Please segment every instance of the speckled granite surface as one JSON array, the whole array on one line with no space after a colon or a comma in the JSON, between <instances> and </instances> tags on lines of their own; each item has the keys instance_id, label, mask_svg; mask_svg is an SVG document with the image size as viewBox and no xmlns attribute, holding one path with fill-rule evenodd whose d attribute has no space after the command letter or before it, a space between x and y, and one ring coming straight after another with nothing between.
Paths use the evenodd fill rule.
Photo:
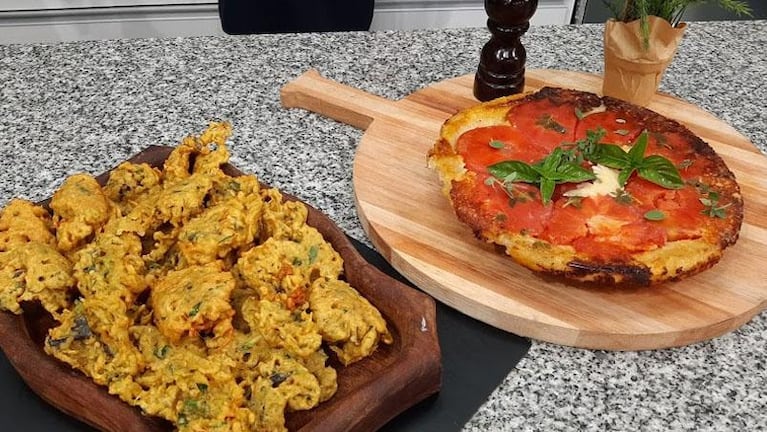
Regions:
<instances>
[{"instance_id":1,"label":"speckled granite surface","mask_svg":"<svg viewBox=\"0 0 767 432\"><path fill-rule=\"evenodd\" d=\"M0 205L16 195L36 200L50 195L66 176L78 171L102 172L150 144L172 145L186 133L201 130L209 119L220 118L234 122L233 163L263 180L301 198L329 214L349 235L366 240L353 208L351 166L361 131L301 110L282 110L278 94L280 86L311 67L329 78L395 100L432 83L474 71L480 48L489 35L484 28L434 31L253 36L89 42L65 44L0 46ZM468 431L575 430L684 430L767 430L767 313L762 313L741 329L715 340L682 348L648 352L617 353L582 350L535 342L528 354L464 428ZM662 90L698 105L727 122L767 153L767 21L731 23L692 23L663 82ZM529 67L602 72L601 25L533 27L525 38Z\"/></svg>"}]
</instances>

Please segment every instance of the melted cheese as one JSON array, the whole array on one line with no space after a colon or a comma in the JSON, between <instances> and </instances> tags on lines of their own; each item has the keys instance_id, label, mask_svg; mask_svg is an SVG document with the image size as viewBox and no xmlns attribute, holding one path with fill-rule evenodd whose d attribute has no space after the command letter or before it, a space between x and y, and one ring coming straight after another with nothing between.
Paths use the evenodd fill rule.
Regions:
<instances>
[{"instance_id":1,"label":"melted cheese","mask_svg":"<svg viewBox=\"0 0 767 432\"><path fill-rule=\"evenodd\" d=\"M602 104L596 107L595 107L588 111L582 113L582 118L586 118L585 117L590 115L599 113L606 112L607 108L604 104Z\"/></svg>"},{"instance_id":2,"label":"melted cheese","mask_svg":"<svg viewBox=\"0 0 767 432\"><path fill-rule=\"evenodd\" d=\"M603 195L614 195L621 187L618 181L619 171L600 165L595 165L592 170L597 178L593 181L580 184L577 188L564 193L565 196L572 197L593 197Z\"/></svg>"},{"instance_id":3,"label":"melted cheese","mask_svg":"<svg viewBox=\"0 0 767 432\"><path fill-rule=\"evenodd\" d=\"M604 215L596 215L589 218L586 223L589 233L596 236L610 238L619 232L622 226L628 222L619 219Z\"/></svg>"}]
</instances>

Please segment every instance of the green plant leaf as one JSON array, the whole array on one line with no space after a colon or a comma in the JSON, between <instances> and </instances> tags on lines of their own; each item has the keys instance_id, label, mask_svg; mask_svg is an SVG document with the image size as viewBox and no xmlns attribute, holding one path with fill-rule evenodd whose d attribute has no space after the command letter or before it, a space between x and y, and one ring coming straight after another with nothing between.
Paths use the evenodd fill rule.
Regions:
<instances>
[{"instance_id":1,"label":"green plant leaf","mask_svg":"<svg viewBox=\"0 0 767 432\"><path fill-rule=\"evenodd\" d=\"M533 165L532 167L543 176L543 175L553 173L555 172L557 168L562 162L562 158L564 153L561 147L557 147L548 155L541 161Z\"/></svg>"},{"instance_id":2,"label":"green plant leaf","mask_svg":"<svg viewBox=\"0 0 767 432\"><path fill-rule=\"evenodd\" d=\"M556 185L556 181L546 178L542 178L540 185L541 199L544 204L548 204L551 200Z\"/></svg>"},{"instance_id":3,"label":"green plant leaf","mask_svg":"<svg viewBox=\"0 0 767 432\"><path fill-rule=\"evenodd\" d=\"M684 13L688 7L697 4L704 3L704 0L603 0L616 20L624 22L629 22L640 19L640 33L644 48L647 49L651 45L648 16L652 15L657 16L669 22L673 27L677 27L681 21ZM753 11L747 2L738 0L717 0L709 2L716 4L723 9L734 13L739 16L752 16Z\"/></svg>"},{"instance_id":4,"label":"green plant leaf","mask_svg":"<svg viewBox=\"0 0 767 432\"><path fill-rule=\"evenodd\" d=\"M643 131L636 140L631 148L628 152L629 159L632 166L637 167L642 163L647 146L648 142L648 136L647 131Z\"/></svg>"},{"instance_id":5,"label":"green plant leaf","mask_svg":"<svg viewBox=\"0 0 767 432\"><path fill-rule=\"evenodd\" d=\"M556 184L570 182L576 183L596 178L592 172L568 160L569 152L565 152L562 148L558 147L543 159L531 165L516 160L504 161L489 166L488 171L495 177L505 182L520 181L530 183L538 183L541 194L541 198L544 204L550 203Z\"/></svg>"},{"instance_id":6,"label":"green plant leaf","mask_svg":"<svg viewBox=\"0 0 767 432\"><path fill-rule=\"evenodd\" d=\"M593 172L582 167L574 163L567 162L560 165L552 177L553 180L560 182L569 182L576 183L595 179L596 177Z\"/></svg>"},{"instance_id":7,"label":"green plant leaf","mask_svg":"<svg viewBox=\"0 0 767 432\"><path fill-rule=\"evenodd\" d=\"M685 186L678 170L671 161L659 155L651 155L643 160L638 170L638 175L644 179L668 189L679 189Z\"/></svg>"},{"instance_id":8,"label":"green plant leaf","mask_svg":"<svg viewBox=\"0 0 767 432\"><path fill-rule=\"evenodd\" d=\"M655 209L648 211L644 214L644 218L651 221L661 221L661 220L665 219L665 213L660 210L656 209Z\"/></svg>"},{"instance_id":9,"label":"green plant leaf","mask_svg":"<svg viewBox=\"0 0 767 432\"><path fill-rule=\"evenodd\" d=\"M505 146L503 142L499 140L492 140L489 142L489 146L495 149L503 149Z\"/></svg>"},{"instance_id":10,"label":"green plant leaf","mask_svg":"<svg viewBox=\"0 0 767 432\"><path fill-rule=\"evenodd\" d=\"M621 170L618 176L618 180L619 184L621 187L625 186L625 185L635 170L635 168L631 167L629 167Z\"/></svg>"},{"instance_id":11,"label":"green plant leaf","mask_svg":"<svg viewBox=\"0 0 767 432\"><path fill-rule=\"evenodd\" d=\"M554 119L551 114L544 114L536 120L536 125L543 127L545 129L554 131L558 133L563 134L567 132L566 128Z\"/></svg>"},{"instance_id":12,"label":"green plant leaf","mask_svg":"<svg viewBox=\"0 0 767 432\"><path fill-rule=\"evenodd\" d=\"M540 174L529 165L523 162L514 160L510 160L508 161L504 161L488 166L488 172L495 177L501 180L505 179L512 175L516 175L515 180L530 183L537 183L540 178Z\"/></svg>"},{"instance_id":13,"label":"green plant leaf","mask_svg":"<svg viewBox=\"0 0 767 432\"><path fill-rule=\"evenodd\" d=\"M615 169L621 169L629 167L631 161L627 152L623 150L620 146L612 144L600 144L589 158L590 161Z\"/></svg>"}]
</instances>

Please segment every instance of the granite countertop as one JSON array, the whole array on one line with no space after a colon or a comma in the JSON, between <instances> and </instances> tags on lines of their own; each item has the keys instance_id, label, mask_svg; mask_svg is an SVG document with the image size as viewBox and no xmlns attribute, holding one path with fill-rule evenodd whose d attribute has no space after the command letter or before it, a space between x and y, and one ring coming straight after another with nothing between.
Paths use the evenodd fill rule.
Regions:
<instances>
[{"instance_id":1,"label":"granite countertop","mask_svg":"<svg viewBox=\"0 0 767 432\"><path fill-rule=\"evenodd\" d=\"M184 134L201 130L210 119L228 119L236 126L231 146L233 164L308 202L329 215L350 235L367 243L354 209L351 181L353 156L362 131L302 110L287 110L280 107L278 88L311 67L338 82L395 100L437 81L474 72L480 49L489 36L485 28L402 32L374 32L130 40L0 46L0 205L17 196L35 200L49 196L67 175L80 171L100 173L151 144L174 145ZM681 348L642 352L607 352L570 348L534 341L528 353L465 426L465 431L557 430L767 430L767 313L762 313L738 330L714 340ZM767 153L767 55L767 21L690 23L676 58L664 78L661 90L700 106L725 121ZM525 37L529 68L567 69L598 73L602 72L601 25L532 27Z\"/></svg>"}]
</instances>

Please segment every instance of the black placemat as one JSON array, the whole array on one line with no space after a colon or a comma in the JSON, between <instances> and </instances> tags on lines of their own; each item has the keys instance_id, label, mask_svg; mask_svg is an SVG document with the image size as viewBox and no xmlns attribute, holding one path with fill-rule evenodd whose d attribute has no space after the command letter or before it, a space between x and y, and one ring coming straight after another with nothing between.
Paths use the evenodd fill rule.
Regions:
<instances>
[{"instance_id":1,"label":"black placemat","mask_svg":"<svg viewBox=\"0 0 767 432\"><path fill-rule=\"evenodd\" d=\"M387 424L379 431L386 432L444 432L459 431L494 390L528 351L531 343L526 339L487 325L438 302L437 307L437 330L441 348L443 368L442 387L440 393L414 406ZM407 280L394 270L382 256L358 241L350 239L366 260L394 278L412 286Z\"/></svg>"},{"instance_id":2,"label":"black placemat","mask_svg":"<svg viewBox=\"0 0 767 432\"><path fill-rule=\"evenodd\" d=\"M525 354L530 345L528 340L494 328L464 315L438 302L437 309L437 323L443 363L442 389L440 393L418 404L393 420L381 430L387 432L401 431L436 432L458 431ZM50 431L71 432L93 431L90 427L71 418L46 403L30 390L8 362L5 356L0 351L0 417L3 431L46 432ZM400 275L375 251L352 239L355 246L368 261L389 275L408 284L410 283Z\"/></svg>"}]
</instances>

